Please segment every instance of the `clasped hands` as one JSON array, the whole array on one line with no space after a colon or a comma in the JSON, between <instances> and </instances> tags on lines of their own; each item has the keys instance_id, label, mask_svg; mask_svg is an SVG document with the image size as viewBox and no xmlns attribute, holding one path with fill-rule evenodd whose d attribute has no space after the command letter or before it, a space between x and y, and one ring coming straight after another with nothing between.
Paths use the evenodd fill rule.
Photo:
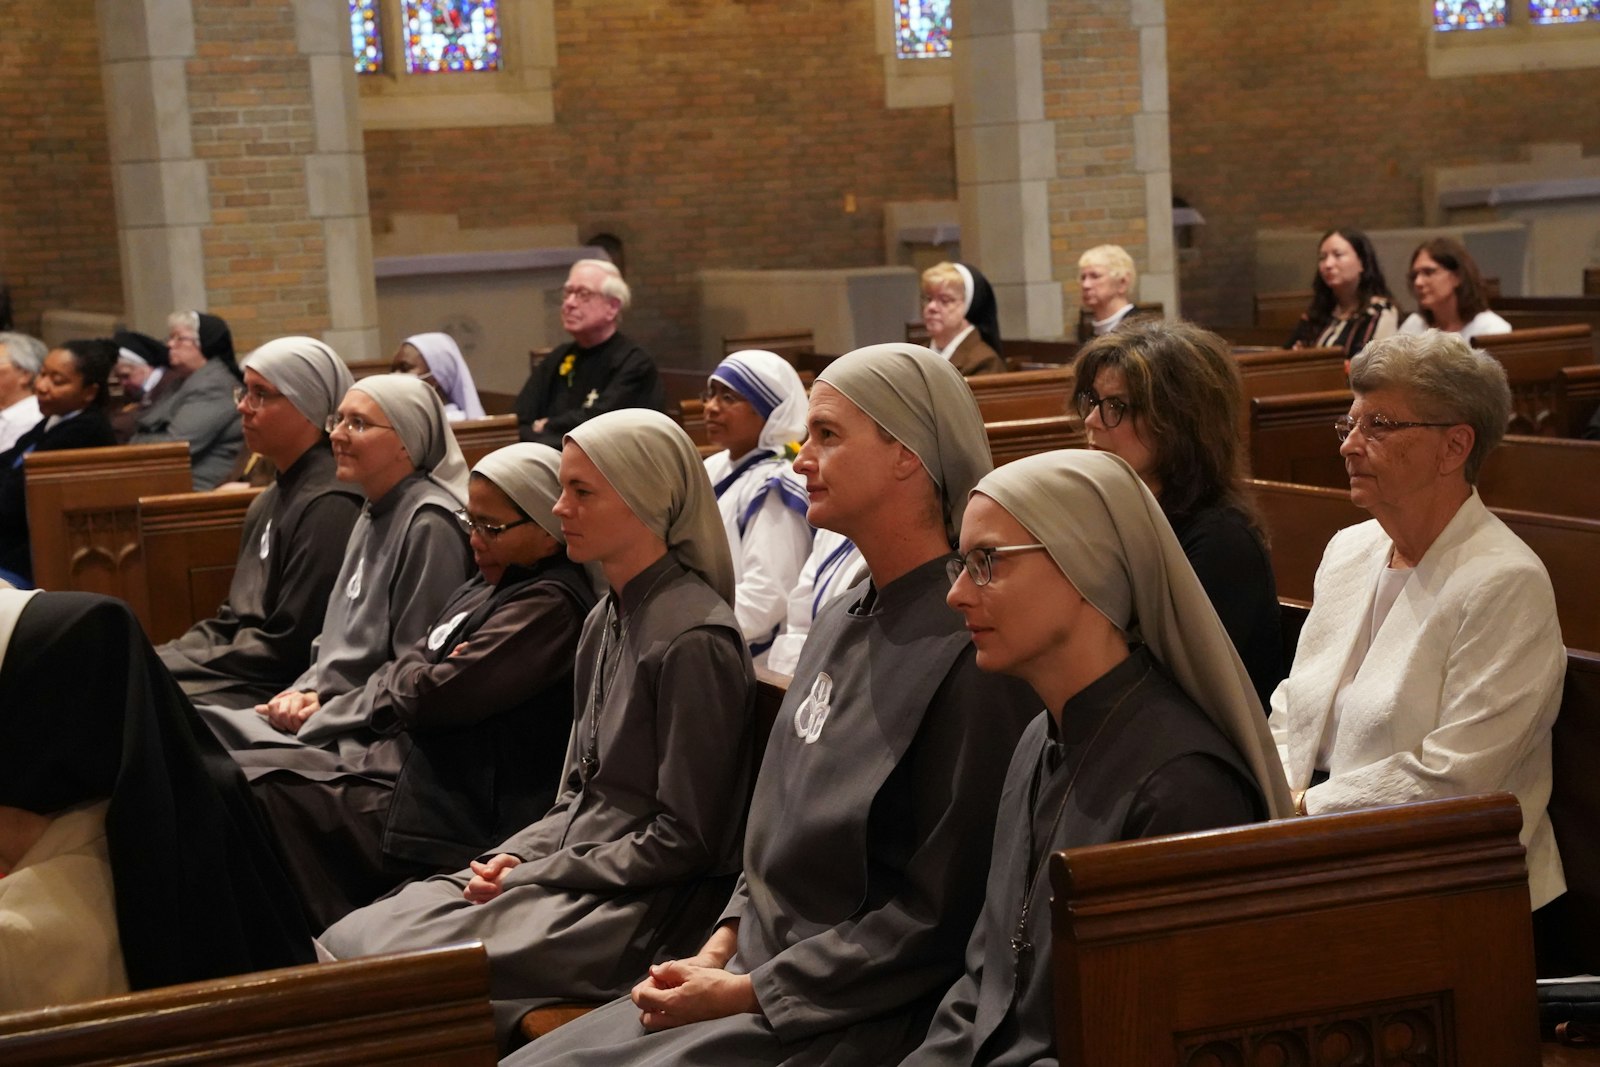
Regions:
<instances>
[{"instance_id":1,"label":"clasped hands","mask_svg":"<svg viewBox=\"0 0 1600 1067\"><path fill-rule=\"evenodd\" d=\"M279 694L264 704L256 705L254 710L277 729L289 734L296 734L305 721L320 709L320 697L316 691L297 691L291 690Z\"/></svg>"},{"instance_id":2,"label":"clasped hands","mask_svg":"<svg viewBox=\"0 0 1600 1067\"><path fill-rule=\"evenodd\" d=\"M663 962L652 966L646 978L634 987L630 996L641 1012L640 1022L648 1030L662 1030L689 1023L725 1017L741 1013L761 1013L761 1008L748 975L730 973L725 967L737 944L736 925L724 925L715 932L700 953L690 958Z\"/></svg>"}]
</instances>

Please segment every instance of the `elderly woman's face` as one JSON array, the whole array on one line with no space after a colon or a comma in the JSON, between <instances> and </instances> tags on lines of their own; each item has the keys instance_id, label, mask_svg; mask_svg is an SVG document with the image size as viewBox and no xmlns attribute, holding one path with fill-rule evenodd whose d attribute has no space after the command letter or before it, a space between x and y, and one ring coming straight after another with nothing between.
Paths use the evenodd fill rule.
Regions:
<instances>
[{"instance_id":1,"label":"elderly woman's face","mask_svg":"<svg viewBox=\"0 0 1600 1067\"><path fill-rule=\"evenodd\" d=\"M924 325L933 339L942 345L959 332L965 322L963 307L964 294L960 285L952 283L925 286L922 293L923 307L922 316Z\"/></svg>"},{"instance_id":2,"label":"elderly woman's face","mask_svg":"<svg viewBox=\"0 0 1600 1067\"><path fill-rule=\"evenodd\" d=\"M1435 423L1418 410L1405 389L1383 388L1356 395L1348 414L1357 423L1338 449L1349 475L1352 503L1376 514L1402 512L1411 506L1419 506L1431 499L1429 492L1451 471L1459 478L1463 455L1459 445L1463 430L1468 451L1472 437L1462 424L1395 426L1406 423Z\"/></svg>"},{"instance_id":3,"label":"elderly woman's face","mask_svg":"<svg viewBox=\"0 0 1600 1067\"><path fill-rule=\"evenodd\" d=\"M1114 276L1110 268L1102 263L1090 262L1080 265L1079 270L1081 304L1096 320L1103 319L1121 308L1127 301L1128 279Z\"/></svg>"}]
</instances>

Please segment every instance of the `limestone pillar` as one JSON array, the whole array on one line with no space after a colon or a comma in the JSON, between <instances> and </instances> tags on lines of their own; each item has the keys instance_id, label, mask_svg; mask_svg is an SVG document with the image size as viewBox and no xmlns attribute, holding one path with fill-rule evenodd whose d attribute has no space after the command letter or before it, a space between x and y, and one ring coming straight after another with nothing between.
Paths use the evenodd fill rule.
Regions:
<instances>
[{"instance_id":1,"label":"limestone pillar","mask_svg":"<svg viewBox=\"0 0 1600 1067\"><path fill-rule=\"evenodd\" d=\"M166 314L177 308L203 308L229 320L241 352L276 336L297 333L323 337L348 360L378 358L376 300L356 83L348 56L347 8L340 0L97 0L127 320L135 329L164 335Z\"/></svg>"}]
</instances>

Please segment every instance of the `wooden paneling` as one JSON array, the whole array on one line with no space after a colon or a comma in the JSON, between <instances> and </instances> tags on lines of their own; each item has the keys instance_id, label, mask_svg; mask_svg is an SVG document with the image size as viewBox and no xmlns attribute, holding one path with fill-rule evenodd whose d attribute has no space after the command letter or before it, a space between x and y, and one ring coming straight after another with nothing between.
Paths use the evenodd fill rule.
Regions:
<instances>
[{"instance_id":1,"label":"wooden paneling","mask_svg":"<svg viewBox=\"0 0 1600 1067\"><path fill-rule=\"evenodd\" d=\"M212 617L227 598L238 555L246 510L263 489L176 494L144 497L138 501L139 536L146 565L150 612L145 628L152 643L160 643L179 636L198 620Z\"/></svg>"},{"instance_id":2,"label":"wooden paneling","mask_svg":"<svg viewBox=\"0 0 1600 1067\"><path fill-rule=\"evenodd\" d=\"M508 414L452 423L451 427L469 468L489 453L519 440L517 424L515 415Z\"/></svg>"}]
</instances>

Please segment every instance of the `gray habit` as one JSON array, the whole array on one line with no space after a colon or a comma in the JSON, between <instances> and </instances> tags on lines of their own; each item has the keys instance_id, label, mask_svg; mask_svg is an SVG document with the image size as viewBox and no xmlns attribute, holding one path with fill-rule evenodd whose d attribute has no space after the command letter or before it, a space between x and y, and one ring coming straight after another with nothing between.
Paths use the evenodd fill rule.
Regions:
<instances>
[{"instance_id":1,"label":"gray habit","mask_svg":"<svg viewBox=\"0 0 1600 1067\"><path fill-rule=\"evenodd\" d=\"M509 1064L891 1064L917 1045L942 994L961 973L963 951L979 913L1005 764L1038 704L1035 695L1017 680L981 672L961 619L943 603L949 586L941 556L878 590L861 585L824 607L797 664L795 679L773 729L752 803L742 877L722 921L738 921L738 949L728 969L750 973L763 1014L743 1014L646 1034L630 1001L621 999L551 1033L510 1058Z\"/></svg>"},{"instance_id":2,"label":"gray habit","mask_svg":"<svg viewBox=\"0 0 1600 1067\"><path fill-rule=\"evenodd\" d=\"M1233 744L1162 671L1148 651L1140 647L1126 660L1067 701L1059 735L1048 712L1036 717L1016 749L1002 794L984 910L968 948L966 972L945 997L922 1047L903 1063L920 1067L1055 1065L1057 1060L1051 974L1051 886L1043 856L1061 849L1242 824L1266 818L1265 800ZM1028 947L1019 952L1013 948L1013 936ZM1032 886L1024 922L1022 904Z\"/></svg>"},{"instance_id":3,"label":"gray habit","mask_svg":"<svg viewBox=\"0 0 1600 1067\"><path fill-rule=\"evenodd\" d=\"M310 666L312 644L321 628L324 614L362 498L358 491L335 480L332 452L325 439L309 449L251 504L245 517L241 548L227 597L215 617L198 622L183 635L157 648L164 665L194 701L234 708L250 708L283 691Z\"/></svg>"},{"instance_id":4,"label":"gray habit","mask_svg":"<svg viewBox=\"0 0 1600 1067\"><path fill-rule=\"evenodd\" d=\"M232 397L233 389L241 383L222 358L212 358L195 370L141 414L130 444L186 441L190 447L193 487L197 492L211 490L227 478L243 448L243 437L241 420Z\"/></svg>"},{"instance_id":5,"label":"gray habit","mask_svg":"<svg viewBox=\"0 0 1600 1067\"><path fill-rule=\"evenodd\" d=\"M613 593L589 614L579 648L575 684L580 710L568 745L561 793L549 813L490 852L515 854L524 861L504 875L501 894L479 906L462 897L470 870L420 881L347 916L319 938L336 957L347 958L480 938L488 947L498 1032L505 1043L523 1014L544 1000L604 1000L632 988L652 962L695 951L709 931L737 871L741 832L754 761L754 672L732 610L712 589L669 554L630 581L619 598Z\"/></svg>"},{"instance_id":6,"label":"gray habit","mask_svg":"<svg viewBox=\"0 0 1600 1067\"><path fill-rule=\"evenodd\" d=\"M208 725L252 777L252 770L301 765L308 747L347 748L342 757L354 760L366 745L374 695L382 689L367 684L375 673L389 667L404 652L423 640L440 610L473 569L464 533L453 514L458 502L448 492L419 472L407 477L380 500L366 505L354 525L314 651L313 664L287 688L318 691L322 707L293 735L280 732L251 708L236 710L210 705L199 706Z\"/></svg>"}]
</instances>

